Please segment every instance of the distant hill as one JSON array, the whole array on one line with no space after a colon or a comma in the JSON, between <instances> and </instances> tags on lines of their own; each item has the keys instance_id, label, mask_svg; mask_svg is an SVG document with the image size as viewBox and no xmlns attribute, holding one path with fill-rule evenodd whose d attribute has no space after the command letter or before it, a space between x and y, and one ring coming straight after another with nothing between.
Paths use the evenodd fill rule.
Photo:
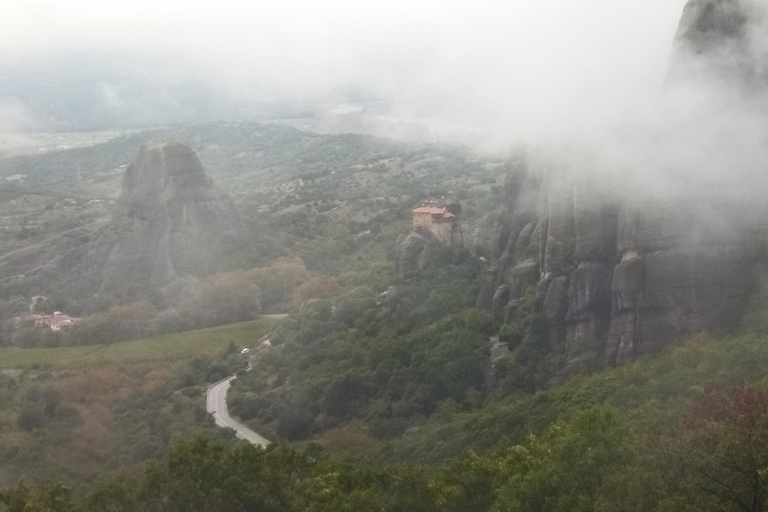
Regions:
<instances>
[{"instance_id":1,"label":"distant hill","mask_svg":"<svg viewBox=\"0 0 768 512\"><path fill-rule=\"evenodd\" d=\"M301 254L311 271L337 272L345 260L368 243L383 255L393 250L401 221L407 219L412 206L428 197L455 191L467 199L466 219L480 220L481 210L476 209L496 184L501 158L477 155L462 145L441 144L410 145L386 139L354 134L319 135L278 124L244 123L215 123L203 125L166 127L123 134L89 146L0 158L0 193L4 198L0 220L0 279L15 279L6 294L26 295L30 287L54 289L71 300L75 289L80 303L100 288L100 266L88 263L106 258L101 249L85 249L87 240L113 216L127 167L136 160L140 146L151 140L170 138L192 148L209 178L232 199L245 227L240 236L224 235L228 242L216 245L218 254L206 259L205 272L194 273L202 277L208 273L264 265L276 257L292 253Z\"/></svg>"}]
</instances>

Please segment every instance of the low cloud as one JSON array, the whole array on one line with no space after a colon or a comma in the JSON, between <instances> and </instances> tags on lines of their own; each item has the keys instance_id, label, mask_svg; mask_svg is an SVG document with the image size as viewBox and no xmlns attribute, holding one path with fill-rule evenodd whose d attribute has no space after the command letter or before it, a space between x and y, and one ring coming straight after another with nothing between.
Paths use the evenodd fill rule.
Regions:
<instances>
[{"instance_id":1,"label":"low cloud","mask_svg":"<svg viewBox=\"0 0 768 512\"><path fill-rule=\"evenodd\" d=\"M24 103L17 98L11 97L0 98L0 133L14 133L32 130L40 125L33 114L27 108Z\"/></svg>"},{"instance_id":2,"label":"low cloud","mask_svg":"<svg viewBox=\"0 0 768 512\"><path fill-rule=\"evenodd\" d=\"M46 0L11 8L0 21L0 46L7 50L0 58L0 65L11 66L90 55L170 88L190 79L205 84L226 99L246 104L281 99L312 101L348 96L350 90L368 98L387 99L394 113L418 117L440 117L443 121L483 129L497 140L536 139L549 136L587 116L602 117L639 95L648 95L662 83L672 37L685 0L647 0L643 2L617 2L613 0L487 0L482 2L426 0L422 2L395 0L390 2L293 0L257 3L192 1L179 8L177 3L74 0L65 4Z\"/></svg>"}]
</instances>

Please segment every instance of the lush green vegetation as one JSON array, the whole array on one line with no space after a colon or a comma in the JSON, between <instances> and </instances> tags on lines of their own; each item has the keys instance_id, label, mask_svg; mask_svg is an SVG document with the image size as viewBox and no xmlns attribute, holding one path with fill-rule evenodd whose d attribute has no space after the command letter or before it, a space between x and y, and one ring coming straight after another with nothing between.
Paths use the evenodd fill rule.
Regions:
<instances>
[{"instance_id":1,"label":"lush green vegetation","mask_svg":"<svg viewBox=\"0 0 768 512\"><path fill-rule=\"evenodd\" d=\"M398 236L408 231L409 208L428 197L445 195L451 189L464 201L464 221L468 227L477 221L498 196L498 188L488 191L503 179L499 159L478 157L465 147L449 145L411 146L379 138L346 134L321 136L278 125L245 123L168 128L124 135L95 146L1 160L0 177L26 176L20 181L1 185L0 240L2 254L18 249L47 252L50 259L67 252L58 236L72 228L94 225L107 219L118 192L125 167L135 158L141 143L157 137L173 137L193 147L211 178L234 199L246 228L244 234L220 242L210 264L211 273L250 272L271 267L279 258L301 258L306 280L330 275L344 285L372 266L388 265ZM170 297L145 283L93 298L101 283L97 272L86 276L69 276L52 266L40 265L33 274L5 279L0 289L0 345L31 346L54 346L64 343L92 343L107 339L116 340L152 334L132 327L150 325L151 312L135 319L128 313L147 312L147 308L120 309L133 303L149 302L156 310L159 332L202 327L250 318L260 309L266 312L287 312L293 304L292 290L273 293L254 278L259 293L226 285L239 302L252 302L243 314L209 308L226 278L207 282ZM48 333L19 332L9 320L25 313L31 296L44 295L49 299L42 307L49 313L56 309L81 318L94 313L110 313L94 318L92 324L108 324L111 316L128 317L128 322L118 335L93 328L80 339L63 340ZM482 237L474 241L476 251L483 252ZM389 283L379 281L379 294Z\"/></svg>"},{"instance_id":2,"label":"lush green vegetation","mask_svg":"<svg viewBox=\"0 0 768 512\"><path fill-rule=\"evenodd\" d=\"M216 428L205 411L204 398L207 385L243 368L245 363L238 353L242 346L255 347L275 323L276 319L261 319L256 321L105 345L5 350L0 353L0 459L0 482L7 484L22 475L38 478L50 473L66 482L90 481L106 471L133 470L142 466L145 461L161 455L172 440L186 432L210 430L226 439L230 435Z\"/></svg>"},{"instance_id":3,"label":"lush green vegetation","mask_svg":"<svg viewBox=\"0 0 768 512\"><path fill-rule=\"evenodd\" d=\"M764 335L751 334L721 339L697 337L668 349L661 355L586 376L577 376L563 383L535 393L510 393L498 388L488 395L482 406L471 409L453 406L442 415L433 415L421 428L388 445L386 454L394 460L411 457L415 460L438 461L457 456L467 449L485 451L510 441L521 442L529 432L540 433L556 420L570 417L580 410L606 404L623 414L632 422L643 422L649 415L664 418L678 416L697 399L705 388L722 389L751 384L762 386L767 374L765 369L768 365L768 344Z\"/></svg>"},{"instance_id":4,"label":"lush green vegetation","mask_svg":"<svg viewBox=\"0 0 768 512\"><path fill-rule=\"evenodd\" d=\"M409 428L422 424L443 400L449 399L460 402L477 400L484 387L483 369L489 337L494 327L490 314L472 309L477 291L480 262L466 251L445 249L443 256L417 278L397 286L396 293L385 299L377 298L377 288L362 285L350 286L333 299L315 299L305 302L294 315L282 322L270 337L273 347L256 364L253 370L236 381L230 394L233 413L287 439L303 439L357 418L368 418L373 436L379 439L398 437ZM374 273L368 282L377 281Z\"/></svg>"},{"instance_id":5,"label":"lush green vegetation","mask_svg":"<svg viewBox=\"0 0 768 512\"><path fill-rule=\"evenodd\" d=\"M3 253L19 248L59 256L58 236L70 229L106 219L119 189L125 166L134 160L141 142L163 136L173 137L192 145L212 179L234 198L247 232L220 245L208 279L189 280L177 300L141 283L112 295L92 297L99 284L96 274L76 279L43 264L33 274L5 279L0 287L0 358L8 400L0 409L0 452L14 461L0 476L0 482L19 474L40 475L45 467L61 468L66 481L88 480L104 467L137 469L145 459L159 455L175 433L209 424L200 412L202 384L237 370L238 358L222 356L224 351L247 344L260 328L225 326L204 332L192 330L252 318L259 312L295 312L255 375L296 356L303 366L312 366L312 356L326 361L362 340L365 348L397 339L406 351L423 343L418 359L397 362L398 354L380 354L387 361L337 381L333 367L319 367L297 386L285 376L298 368L288 364L262 399L273 401L275 418L255 420L294 439L349 422L360 414L346 395L349 387L375 369L383 380L389 371L406 372L421 395L416 411L408 404L417 390L408 390L394 419L385 414L379 423L383 439L424 421L444 395L460 399L466 390L482 388L480 371L486 333L467 315L463 332L450 333L450 325L437 326L441 318L460 313L474 302L479 263L466 253L449 254L420 280L401 287L400 298L380 309L376 296L392 284L391 260L397 237L409 230L409 208L426 198L454 191L464 200L466 222L473 222L499 191L488 191L503 178L496 160L478 157L467 149L449 145L411 146L374 137L308 134L282 126L246 123L173 128L129 134L91 147L3 159L0 175L14 178L0 188L3 203L0 243ZM35 313L61 311L83 318L75 331L57 334L27 318L31 296L44 295ZM313 396L310 423L302 393L319 378L322 392L334 390L336 398L325 402ZM314 356L301 347L329 307L326 344L309 344ZM455 356L462 358L454 372L457 383L440 377L434 370ZM360 411L385 398L385 386L367 390ZM135 456L118 448L121 435L137 450ZM358 356L343 355L344 364L353 371ZM302 322L306 332L293 333L294 322ZM288 408L277 405L282 398L291 399ZM244 407L255 408L249 394ZM454 337L443 341L442 332Z\"/></svg>"},{"instance_id":6,"label":"lush green vegetation","mask_svg":"<svg viewBox=\"0 0 768 512\"><path fill-rule=\"evenodd\" d=\"M17 350L5 350L0 353L0 369L23 369L32 367L54 369L63 368L67 369L92 367L100 365L133 364L155 364L193 357L211 358L226 350L230 341L241 347L252 345L269 331L277 321L273 319L266 318L258 320L193 331L154 336L150 338L133 340L124 342L91 346L79 346Z\"/></svg>"},{"instance_id":7,"label":"lush green vegetation","mask_svg":"<svg viewBox=\"0 0 768 512\"><path fill-rule=\"evenodd\" d=\"M132 160L141 141L168 134L192 145L215 181L236 199L248 233L222 243L210 277L186 282L177 299L145 286L92 300L93 282L68 280L49 269L0 285L0 442L0 511L7 510L539 510L765 510L768 460L768 339L759 333L714 340L701 335L632 364L557 381L557 362L547 347L547 328L534 289L523 290L505 325L497 315L474 309L489 244L482 235L472 238L472 251L441 248L418 275L399 283L391 276L395 240L409 230L408 209L422 199L452 190L462 199L464 228L492 225L502 177L496 161L479 159L462 147L436 145L413 147L369 137L349 135L320 136L273 125L237 124L173 129L129 135L85 150L6 160L2 173L27 175L23 183L0 186L3 251L34 246L68 230L105 217L124 165ZM269 332L271 347L255 351L252 371L241 373L228 397L232 413L277 443L265 451L236 441L231 433L215 428L202 403L207 384L244 368L238 349L252 347ZM60 334L12 318L28 312L32 295L47 295L39 310L89 314L73 332ZM498 334L511 350L490 372L489 338ZM273 320L248 321L261 312L291 312L272 332ZM87 202L99 190L106 202Z\"/></svg>"},{"instance_id":8,"label":"lush green vegetation","mask_svg":"<svg viewBox=\"0 0 768 512\"><path fill-rule=\"evenodd\" d=\"M243 443L237 444L200 435L177 441L165 455L136 475L115 474L86 487L67 487L49 480L33 484L20 482L0 492L0 502L9 510L349 510L482 511L527 510L535 511L590 510L761 511L768 505L768 483L762 474L768 465L768 382L765 378L768 344L764 336L746 335L722 340L694 339L659 356L552 387L533 396L494 400L464 412L448 407L436 415L445 426L449 416L474 416L476 436L489 436L483 425L511 426L500 419L503 411L526 408L515 431L497 438L494 448L467 452L435 464L405 463L380 464L371 459L340 459L311 444L300 450L278 443L265 450ZM440 440L445 441L456 432L443 428Z\"/></svg>"}]
</instances>

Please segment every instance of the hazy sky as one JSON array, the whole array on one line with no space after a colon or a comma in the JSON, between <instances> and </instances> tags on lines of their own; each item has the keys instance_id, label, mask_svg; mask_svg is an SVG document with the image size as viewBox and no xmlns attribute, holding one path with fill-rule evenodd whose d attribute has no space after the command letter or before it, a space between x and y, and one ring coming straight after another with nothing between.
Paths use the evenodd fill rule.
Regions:
<instances>
[{"instance_id":1,"label":"hazy sky","mask_svg":"<svg viewBox=\"0 0 768 512\"><path fill-rule=\"evenodd\" d=\"M29 1L11 0L0 18L0 66L34 62L52 57L91 54L135 66L154 80L174 82L194 78L213 85L217 90L242 100L282 97L318 98L340 90L365 90L394 100L404 116L426 104L440 105L453 121L530 138L561 123L573 122L586 112L616 112L640 97L655 93L664 76L671 43L685 0L522 0L488 1L415 0L341 1L294 0L241 2L223 1Z\"/></svg>"}]
</instances>

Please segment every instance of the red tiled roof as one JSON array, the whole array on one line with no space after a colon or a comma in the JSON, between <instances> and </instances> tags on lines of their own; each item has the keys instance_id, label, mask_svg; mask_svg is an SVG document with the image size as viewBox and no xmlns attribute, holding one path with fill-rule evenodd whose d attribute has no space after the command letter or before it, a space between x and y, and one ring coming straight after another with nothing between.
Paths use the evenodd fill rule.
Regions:
<instances>
[{"instance_id":1,"label":"red tiled roof","mask_svg":"<svg viewBox=\"0 0 768 512\"><path fill-rule=\"evenodd\" d=\"M62 315L57 315L52 317L50 321L50 325L64 326L68 326L73 325L73 321L70 317Z\"/></svg>"},{"instance_id":2,"label":"red tiled roof","mask_svg":"<svg viewBox=\"0 0 768 512\"><path fill-rule=\"evenodd\" d=\"M454 217L451 213L446 211L444 208L432 207L428 207L424 206L426 207L421 207L414 210L413 209L413 213L429 213L433 215L441 215L444 217Z\"/></svg>"}]
</instances>

